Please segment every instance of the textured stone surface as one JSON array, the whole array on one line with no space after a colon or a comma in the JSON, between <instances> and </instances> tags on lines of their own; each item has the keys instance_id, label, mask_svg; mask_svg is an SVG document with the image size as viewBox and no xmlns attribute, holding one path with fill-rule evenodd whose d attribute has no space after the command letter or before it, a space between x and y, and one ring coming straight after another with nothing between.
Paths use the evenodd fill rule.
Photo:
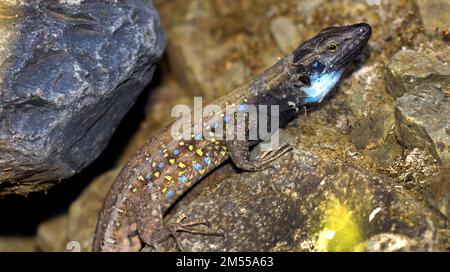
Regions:
<instances>
[{"instance_id":1,"label":"textured stone surface","mask_svg":"<svg viewBox=\"0 0 450 272\"><path fill-rule=\"evenodd\" d=\"M94 160L104 149L121 119L131 106L145 85L151 80L155 64L162 54L165 42L158 15L151 2L142 0L126 0L115 4L102 1L79 1L63 2L42 0L14 6L13 1L0 4L0 37L10 37L8 41L0 39L0 194L18 193L23 194L31 191L46 190L54 181L69 177L78 172Z\"/></svg>"},{"instance_id":2,"label":"textured stone surface","mask_svg":"<svg viewBox=\"0 0 450 272\"><path fill-rule=\"evenodd\" d=\"M437 238L434 216L423 204L408 196L403 189L395 189L389 179L349 165L341 164L335 161L323 160L312 154L294 151L276 162L273 169L251 173L247 172L217 181L216 185L202 191L198 197L190 203L179 208L178 212L182 212L193 218L207 218L216 229L225 232L224 237L181 234L181 242L187 251L348 251L383 250L376 236L406 237L404 243L384 249L398 251L435 250ZM175 221L176 217L171 216L169 222ZM173 242L168 242L169 246L165 249L171 248Z\"/></svg>"},{"instance_id":3,"label":"textured stone surface","mask_svg":"<svg viewBox=\"0 0 450 272\"><path fill-rule=\"evenodd\" d=\"M287 54L293 50L297 47L299 43L298 39L299 35L298 36L297 28L292 20L288 17L278 17L273 19L270 25L270 30L280 50L285 54Z\"/></svg>"},{"instance_id":4,"label":"textured stone surface","mask_svg":"<svg viewBox=\"0 0 450 272\"><path fill-rule=\"evenodd\" d=\"M408 148L414 148L427 149L441 162L450 162L450 99L443 94L441 90L436 89L432 87L422 87L420 93L408 93L397 99L396 106L396 134L401 144Z\"/></svg>"},{"instance_id":5,"label":"textured stone surface","mask_svg":"<svg viewBox=\"0 0 450 272\"><path fill-rule=\"evenodd\" d=\"M433 207L437 209L443 215L448 219L450 219L450 163L442 167L440 176L437 177L435 181L431 186L426 194L427 199Z\"/></svg>"},{"instance_id":6,"label":"textured stone surface","mask_svg":"<svg viewBox=\"0 0 450 272\"><path fill-rule=\"evenodd\" d=\"M235 248L245 247L257 250L340 250L399 251L430 250L437 239L436 233L440 234L438 249L449 250L450 233L448 222L442 213L447 195L439 179L445 174L426 149L408 149L400 145L395 134L389 129L395 115L395 98L386 90L385 69L394 54L403 48L415 50L443 63L449 63L448 43L434 35L425 35L415 0L389 1L389 4L369 5L370 1L248 0L234 1L212 0L156 0L157 5L171 44L165 59L163 75L170 75L172 83L162 79L158 88L151 92L147 107L147 114L131 138L124 138L119 144L127 150L114 160L124 163L140 144L159 127L170 121L170 109L176 103L191 104L193 95L201 94L209 98L224 95L233 87L274 63L282 53L270 30L270 24L275 18L288 17L297 28L300 40L305 40L324 27L366 21L373 26L374 31L366 51L350 68L336 91L319 106L305 111L283 131L282 137L302 152L292 159L288 157L263 173L248 173L237 170L230 161L206 177L181 199L166 218L173 221L182 212L189 212L194 218L207 213L209 208L225 207L213 215L218 227L231 233L224 239L209 236L213 245ZM98 210L112 180L112 174L106 182L95 176L90 178L98 185L89 186L72 206L69 218L71 240L80 242L82 250L89 250ZM183 243L191 250L209 246L202 236L184 234ZM10 246L18 246L17 239L10 239ZM8 239L0 239L0 247L6 243ZM436 193L428 195L431 186ZM171 241L166 249L174 249ZM305 216L303 212L313 210Z\"/></svg>"},{"instance_id":7,"label":"textured stone surface","mask_svg":"<svg viewBox=\"0 0 450 272\"><path fill-rule=\"evenodd\" d=\"M432 35L436 34L436 30L441 31L450 30L450 2L447 0L417 0L418 8L419 6L420 15L424 25L424 27L427 33Z\"/></svg>"},{"instance_id":8,"label":"textured stone surface","mask_svg":"<svg viewBox=\"0 0 450 272\"><path fill-rule=\"evenodd\" d=\"M401 96L406 92L413 92L420 85L432 85L445 90L450 83L450 67L423 53L412 50L401 50L393 56L386 69L386 87L390 94L396 98Z\"/></svg>"}]
</instances>

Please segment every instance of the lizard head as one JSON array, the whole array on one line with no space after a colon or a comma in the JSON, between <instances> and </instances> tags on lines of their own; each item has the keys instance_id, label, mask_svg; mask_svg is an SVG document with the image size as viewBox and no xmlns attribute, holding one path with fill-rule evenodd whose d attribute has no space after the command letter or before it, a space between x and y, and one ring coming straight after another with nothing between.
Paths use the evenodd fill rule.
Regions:
<instances>
[{"instance_id":1,"label":"lizard head","mask_svg":"<svg viewBox=\"0 0 450 272\"><path fill-rule=\"evenodd\" d=\"M290 56L290 74L295 75L297 81L295 84L301 90L303 99L302 104L320 102L333 88L338 82L342 74L344 67L350 63L355 57L359 55L367 43L371 35L371 29L370 25L363 23L353 25L325 28L314 37L300 45Z\"/></svg>"}]
</instances>

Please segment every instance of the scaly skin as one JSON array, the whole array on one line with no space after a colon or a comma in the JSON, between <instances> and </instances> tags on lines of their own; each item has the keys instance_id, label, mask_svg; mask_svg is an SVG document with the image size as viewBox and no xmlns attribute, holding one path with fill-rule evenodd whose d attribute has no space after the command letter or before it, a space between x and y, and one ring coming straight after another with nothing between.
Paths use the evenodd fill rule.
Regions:
<instances>
[{"instance_id":1,"label":"scaly skin","mask_svg":"<svg viewBox=\"0 0 450 272\"><path fill-rule=\"evenodd\" d=\"M308 104L320 102L338 81L343 69L365 46L371 34L371 27L365 24L323 29L318 35L304 43L294 51L247 84L240 87L212 103L220 106L223 110L227 106L233 108L230 112L204 117L203 121L206 131L203 135L193 134L188 141L171 135L172 126L179 125L177 122L165 128L140 148L137 153L121 170L108 194L98 222L93 245L93 251L141 251L145 245L157 248L158 244L171 237L176 238L176 231L186 231L196 233L213 234L213 232L195 227L205 222L200 220L182 220L177 224L163 225L163 216L174 202L206 175L230 157L236 166L244 170L255 171L266 168L270 163L290 150L289 146L283 145L273 152L268 152L256 160L249 160L249 149L260 140L226 140L220 127L234 123L237 129L247 132L252 129L258 129L258 123L254 120L241 125L237 122L233 113L244 111L251 105L278 105L280 110L280 126L284 125L295 118L298 108Z\"/></svg>"}]
</instances>

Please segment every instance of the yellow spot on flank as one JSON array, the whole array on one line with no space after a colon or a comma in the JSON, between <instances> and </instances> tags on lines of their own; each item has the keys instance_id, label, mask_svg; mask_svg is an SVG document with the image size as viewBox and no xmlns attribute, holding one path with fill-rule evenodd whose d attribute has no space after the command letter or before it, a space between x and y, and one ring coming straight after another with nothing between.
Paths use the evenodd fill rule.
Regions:
<instances>
[{"instance_id":1,"label":"yellow spot on flank","mask_svg":"<svg viewBox=\"0 0 450 272\"><path fill-rule=\"evenodd\" d=\"M154 175L157 179L160 175L160 173L159 172L155 172Z\"/></svg>"},{"instance_id":2,"label":"yellow spot on flank","mask_svg":"<svg viewBox=\"0 0 450 272\"><path fill-rule=\"evenodd\" d=\"M166 193L167 189L168 188L164 188L160 191L163 193Z\"/></svg>"},{"instance_id":3,"label":"yellow spot on flank","mask_svg":"<svg viewBox=\"0 0 450 272\"><path fill-rule=\"evenodd\" d=\"M188 148L191 152L194 148L192 145L189 145Z\"/></svg>"},{"instance_id":4,"label":"yellow spot on flank","mask_svg":"<svg viewBox=\"0 0 450 272\"><path fill-rule=\"evenodd\" d=\"M180 142L179 143L180 146L184 146L184 142L182 141Z\"/></svg>"},{"instance_id":5,"label":"yellow spot on flank","mask_svg":"<svg viewBox=\"0 0 450 272\"><path fill-rule=\"evenodd\" d=\"M203 152L202 149L197 149L196 153L200 156L203 156Z\"/></svg>"},{"instance_id":6,"label":"yellow spot on flank","mask_svg":"<svg viewBox=\"0 0 450 272\"><path fill-rule=\"evenodd\" d=\"M210 131L208 134L210 137L214 137L216 135L214 133Z\"/></svg>"},{"instance_id":7,"label":"yellow spot on flank","mask_svg":"<svg viewBox=\"0 0 450 272\"><path fill-rule=\"evenodd\" d=\"M213 143L217 141L216 140L215 138L211 138L211 142Z\"/></svg>"},{"instance_id":8,"label":"yellow spot on flank","mask_svg":"<svg viewBox=\"0 0 450 272\"><path fill-rule=\"evenodd\" d=\"M177 165L181 168L183 169L187 166L183 163L181 162Z\"/></svg>"},{"instance_id":9,"label":"yellow spot on flank","mask_svg":"<svg viewBox=\"0 0 450 272\"><path fill-rule=\"evenodd\" d=\"M170 159L169 162L172 166L173 165L175 161L175 159Z\"/></svg>"},{"instance_id":10,"label":"yellow spot on flank","mask_svg":"<svg viewBox=\"0 0 450 272\"><path fill-rule=\"evenodd\" d=\"M153 162L152 165L152 167L156 167L156 162Z\"/></svg>"},{"instance_id":11,"label":"yellow spot on flank","mask_svg":"<svg viewBox=\"0 0 450 272\"><path fill-rule=\"evenodd\" d=\"M144 179L142 175L139 175L138 180L144 181Z\"/></svg>"},{"instance_id":12,"label":"yellow spot on flank","mask_svg":"<svg viewBox=\"0 0 450 272\"><path fill-rule=\"evenodd\" d=\"M202 175L205 173L205 170L203 169L197 171Z\"/></svg>"},{"instance_id":13,"label":"yellow spot on flank","mask_svg":"<svg viewBox=\"0 0 450 272\"><path fill-rule=\"evenodd\" d=\"M177 193L176 194L180 196L181 195L183 194L183 191L179 190L175 192Z\"/></svg>"},{"instance_id":14,"label":"yellow spot on flank","mask_svg":"<svg viewBox=\"0 0 450 272\"><path fill-rule=\"evenodd\" d=\"M187 187L191 187L192 186L192 182L189 182L185 183Z\"/></svg>"},{"instance_id":15,"label":"yellow spot on flank","mask_svg":"<svg viewBox=\"0 0 450 272\"><path fill-rule=\"evenodd\" d=\"M165 179L169 181L172 180L172 177L167 175L166 177L165 175Z\"/></svg>"},{"instance_id":16,"label":"yellow spot on flank","mask_svg":"<svg viewBox=\"0 0 450 272\"><path fill-rule=\"evenodd\" d=\"M164 156L166 159L168 157L168 153L165 153Z\"/></svg>"},{"instance_id":17,"label":"yellow spot on flank","mask_svg":"<svg viewBox=\"0 0 450 272\"><path fill-rule=\"evenodd\" d=\"M181 171L177 174L180 176L184 175L186 172L187 171Z\"/></svg>"},{"instance_id":18,"label":"yellow spot on flank","mask_svg":"<svg viewBox=\"0 0 450 272\"><path fill-rule=\"evenodd\" d=\"M243 99L244 102L248 102L248 99L246 98Z\"/></svg>"}]
</instances>

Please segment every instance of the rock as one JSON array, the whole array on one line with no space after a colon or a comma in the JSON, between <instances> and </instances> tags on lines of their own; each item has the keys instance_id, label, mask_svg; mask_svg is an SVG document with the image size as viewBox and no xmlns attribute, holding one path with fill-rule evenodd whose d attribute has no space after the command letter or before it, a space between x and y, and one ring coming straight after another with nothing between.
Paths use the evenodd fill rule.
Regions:
<instances>
[{"instance_id":1,"label":"rock","mask_svg":"<svg viewBox=\"0 0 450 272\"><path fill-rule=\"evenodd\" d=\"M405 192L393 188L389 179L337 161L321 159L310 153L294 151L293 154L284 156L275 162L273 168L258 172L246 172L226 178L215 177L215 185L203 190L191 203L178 207L177 214L169 215L168 222L174 222L180 212L192 218L207 218L211 223L214 230L224 232L224 237L199 235L183 233L178 238L186 251L365 251L379 249L373 245L374 237L385 233L403 237L412 245L411 250L417 249L429 251L435 248L437 240L433 214L420 202L416 201ZM173 250L173 240L163 244L165 250Z\"/></svg>"},{"instance_id":2,"label":"rock","mask_svg":"<svg viewBox=\"0 0 450 272\"><path fill-rule=\"evenodd\" d=\"M224 75L224 84L225 82L224 89L227 90L232 90L237 87L241 85L246 83L246 81L250 76L250 72L248 67L244 64L241 62L237 62L232 64L231 65L229 69L228 69Z\"/></svg>"},{"instance_id":3,"label":"rock","mask_svg":"<svg viewBox=\"0 0 450 272\"><path fill-rule=\"evenodd\" d=\"M288 17L277 17L271 21L270 30L279 48L284 54L288 54L298 46L299 42L298 43L299 37L296 26L293 21Z\"/></svg>"},{"instance_id":4,"label":"rock","mask_svg":"<svg viewBox=\"0 0 450 272\"><path fill-rule=\"evenodd\" d=\"M36 250L36 242L34 237L12 236L0 236L0 252L35 252Z\"/></svg>"},{"instance_id":5,"label":"rock","mask_svg":"<svg viewBox=\"0 0 450 272\"><path fill-rule=\"evenodd\" d=\"M395 234L389 233L382 233L374 236L368 239L366 249L371 252L389 252L408 251L406 252L415 251L423 251L426 249L418 247L418 242L404 235Z\"/></svg>"},{"instance_id":6,"label":"rock","mask_svg":"<svg viewBox=\"0 0 450 272\"><path fill-rule=\"evenodd\" d=\"M433 85L444 90L450 83L450 67L445 65L423 53L411 50L401 50L392 57L391 61L387 66L385 74L386 86L387 89L392 96L396 98L401 96L406 92L412 92L420 85Z\"/></svg>"},{"instance_id":7,"label":"rock","mask_svg":"<svg viewBox=\"0 0 450 272\"><path fill-rule=\"evenodd\" d=\"M110 171L95 179L71 205L69 210L68 219L68 227L67 232L69 241L79 243L81 252L92 251L92 244L98 217L98 216L103 205L104 200L119 170L119 169Z\"/></svg>"},{"instance_id":8,"label":"rock","mask_svg":"<svg viewBox=\"0 0 450 272\"><path fill-rule=\"evenodd\" d=\"M448 165L443 166L440 174L435 181L430 187L426 194L426 198L429 204L439 211L439 212L449 220L450 218L450 164L446 164Z\"/></svg>"},{"instance_id":9,"label":"rock","mask_svg":"<svg viewBox=\"0 0 450 272\"><path fill-rule=\"evenodd\" d=\"M442 30L440 31L450 30L450 2L447 0L416 0L421 18L426 32L431 35L436 34L436 30Z\"/></svg>"},{"instance_id":10,"label":"rock","mask_svg":"<svg viewBox=\"0 0 450 272\"><path fill-rule=\"evenodd\" d=\"M152 90L145 104L145 119L140 124L139 128L127 142L120 156L117 161L117 165L122 165L126 163L146 141L156 133L163 127L169 124L175 120L171 115L171 109L176 105L181 104L190 105L194 102L192 96L187 93L185 89L181 88L172 78L163 76L159 85Z\"/></svg>"},{"instance_id":11,"label":"rock","mask_svg":"<svg viewBox=\"0 0 450 272\"><path fill-rule=\"evenodd\" d=\"M411 191L423 193L424 189L425 189L435 182L434 180L441 170L438 161L426 150L424 150L417 148L410 150L403 150L402 155L397 158L393 164L388 167L388 171L391 177L397 177L397 187L403 187Z\"/></svg>"},{"instance_id":12,"label":"rock","mask_svg":"<svg viewBox=\"0 0 450 272\"><path fill-rule=\"evenodd\" d=\"M62 215L50 219L45 221L39 225L37 232L36 239L37 246L41 251L48 252L61 252L66 251L66 245L68 242L67 234L68 220L67 215Z\"/></svg>"},{"instance_id":13,"label":"rock","mask_svg":"<svg viewBox=\"0 0 450 272\"><path fill-rule=\"evenodd\" d=\"M0 7L0 126L0 195L15 193L20 194L47 189L57 181L72 176L91 163L104 149L121 119L130 108L143 88L151 80L155 64L161 56L165 42L158 15L150 1L138 0L121 1L120 5L102 1L42 1L1 2Z\"/></svg>"},{"instance_id":14,"label":"rock","mask_svg":"<svg viewBox=\"0 0 450 272\"><path fill-rule=\"evenodd\" d=\"M374 109L372 114L365 118L358 121L355 125L351 132L351 137L352 141L358 149L373 149L373 148L383 144L387 139L389 135L393 133L393 131L395 124L394 109L389 105L381 105Z\"/></svg>"},{"instance_id":15,"label":"rock","mask_svg":"<svg viewBox=\"0 0 450 272\"><path fill-rule=\"evenodd\" d=\"M396 104L396 134L399 141L402 145L408 148L417 148L427 150L439 161L443 163L450 162L450 101L448 97L445 97L442 91L430 86L429 87L423 86L419 92L415 93L408 93L397 99Z\"/></svg>"}]
</instances>

